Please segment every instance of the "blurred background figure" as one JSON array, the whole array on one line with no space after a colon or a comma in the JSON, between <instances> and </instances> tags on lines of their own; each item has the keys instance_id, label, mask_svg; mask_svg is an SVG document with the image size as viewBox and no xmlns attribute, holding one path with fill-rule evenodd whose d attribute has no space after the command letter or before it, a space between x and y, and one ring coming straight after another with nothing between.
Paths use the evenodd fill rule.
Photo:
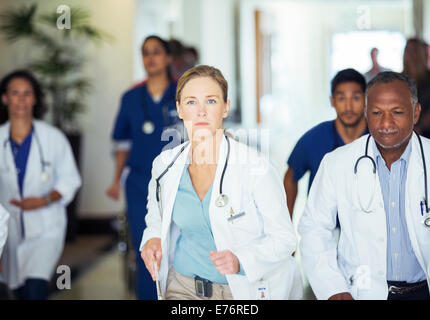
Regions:
<instances>
[{"instance_id":1,"label":"blurred background figure","mask_svg":"<svg viewBox=\"0 0 430 320\"><path fill-rule=\"evenodd\" d=\"M168 41L171 52L172 57L171 70L173 78L177 80L184 72L193 67L198 63L199 57L197 49L191 46L190 47L186 46L180 41L176 39L172 39Z\"/></svg>"},{"instance_id":2,"label":"blurred background figure","mask_svg":"<svg viewBox=\"0 0 430 320\"><path fill-rule=\"evenodd\" d=\"M365 80L366 78L366 83L367 83L377 75L378 73L386 71L390 71L390 69L385 68L380 65L378 61L378 56L379 50L375 47L371 49L370 54L371 59L372 63L372 68L364 74Z\"/></svg>"},{"instance_id":3,"label":"blurred background figure","mask_svg":"<svg viewBox=\"0 0 430 320\"><path fill-rule=\"evenodd\" d=\"M169 46L172 58L171 67L172 77L177 80L178 80L184 71L185 65L184 56L184 47L182 43L178 40L176 39L170 39L168 42L168 46Z\"/></svg>"},{"instance_id":4,"label":"blurred background figure","mask_svg":"<svg viewBox=\"0 0 430 320\"><path fill-rule=\"evenodd\" d=\"M63 250L67 225L66 206L74 197L77 190L81 186L81 181L70 145L64 134L56 128L38 119L42 117L45 111L42 91L37 80L28 71L16 71L5 76L0 84L1 101L0 106L0 139L2 143L0 150L1 167L0 180L0 202L11 214L8 227L8 239L1 259L2 269L0 275L0 281L6 283L19 299L30 300L45 300L48 292L48 283L53 275Z\"/></svg>"},{"instance_id":5,"label":"blurred background figure","mask_svg":"<svg viewBox=\"0 0 430 320\"><path fill-rule=\"evenodd\" d=\"M197 65L199 60L199 57L197 49L194 47L190 46L185 48L183 53L184 67L184 72L189 69Z\"/></svg>"},{"instance_id":6,"label":"blurred background figure","mask_svg":"<svg viewBox=\"0 0 430 320\"><path fill-rule=\"evenodd\" d=\"M114 178L112 184L107 190L107 195L116 201L120 200L121 178L124 182L127 205L127 212L128 226L131 233L132 242L136 257L136 295L138 299L156 299L156 289L150 275L146 269L138 251L143 232L146 227L145 221L147 200L148 186L151 175L152 162L169 140L162 137L163 129L174 124L179 121L177 116L175 100L176 83L173 79L170 69L172 59L170 48L165 40L153 35L146 38L143 43L141 49L144 67L147 74L147 79L139 85L126 92L121 99L121 105L116 118L112 135L112 139L116 142Z\"/></svg>"},{"instance_id":7,"label":"blurred background figure","mask_svg":"<svg viewBox=\"0 0 430 320\"><path fill-rule=\"evenodd\" d=\"M403 63L403 73L412 78L417 83L418 96L418 100L421 105L421 114L418 122L415 127L416 130L425 137L430 138L430 72L428 68L428 46L426 42L417 38L408 39L404 50Z\"/></svg>"},{"instance_id":8,"label":"blurred background figure","mask_svg":"<svg viewBox=\"0 0 430 320\"><path fill-rule=\"evenodd\" d=\"M309 171L308 193L321 162L326 153L330 152L343 145L350 143L364 134L368 133L366 121L364 115L366 82L362 74L353 69L346 69L338 72L331 82L331 92L330 101L337 114L336 119L322 122L308 131L299 139L287 161L288 167L284 177L284 187L286 192L288 208L292 217L298 191L298 181Z\"/></svg>"}]
</instances>

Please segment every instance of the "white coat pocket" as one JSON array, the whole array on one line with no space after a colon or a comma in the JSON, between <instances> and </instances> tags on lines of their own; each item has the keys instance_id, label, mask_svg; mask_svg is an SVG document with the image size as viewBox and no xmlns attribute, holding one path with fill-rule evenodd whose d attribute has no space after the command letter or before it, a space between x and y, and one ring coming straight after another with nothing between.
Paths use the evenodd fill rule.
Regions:
<instances>
[{"instance_id":1,"label":"white coat pocket","mask_svg":"<svg viewBox=\"0 0 430 320\"><path fill-rule=\"evenodd\" d=\"M228 225L228 227L231 232L236 244L239 245L244 245L248 243L254 239L260 236L259 222L255 214L248 208L238 208L235 211L234 208L228 208L228 210L225 214L225 220Z\"/></svg>"}]
</instances>

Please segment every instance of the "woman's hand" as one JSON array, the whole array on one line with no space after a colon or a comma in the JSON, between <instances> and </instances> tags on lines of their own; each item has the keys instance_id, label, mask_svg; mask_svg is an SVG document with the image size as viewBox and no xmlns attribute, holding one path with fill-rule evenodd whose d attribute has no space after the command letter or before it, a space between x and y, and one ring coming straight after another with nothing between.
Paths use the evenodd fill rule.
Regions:
<instances>
[{"instance_id":1,"label":"woman's hand","mask_svg":"<svg viewBox=\"0 0 430 320\"><path fill-rule=\"evenodd\" d=\"M239 262L237 257L229 250L224 250L226 251L221 251L217 252L213 251L210 251L210 261L213 262L216 268L220 273L224 275L227 274L235 274L239 272L240 270Z\"/></svg>"},{"instance_id":2,"label":"woman's hand","mask_svg":"<svg viewBox=\"0 0 430 320\"><path fill-rule=\"evenodd\" d=\"M350 293L348 292L343 292L341 293L335 294L328 298L328 300L354 300Z\"/></svg>"},{"instance_id":3,"label":"woman's hand","mask_svg":"<svg viewBox=\"0 0 430 320\"><path fill-rule=\"evenodd\" d=\"M154 264L154 259L156 259L158 268L159 271L160 267L162 255L161 240L160 238L159 238L150 238L152 239L148 240L144 248L141 253L141 256L144 261L145 265L147 269L150 273L152 277L153 281L157 280L156 279L155 277Z\"/></svg>"},{"instance_id":4,"label":"woman's hand","mask_svg":"<svg viewBox=\"0 0 430 320\"><path fill-rule=\"evenodd\" d=\"M116 201L119 201L120 193L120 183L118 182L114 182L106 191L106 193L108 196Z\"/></svg>"},{"instance_id":5,"label":"woman's hand","mask_svg":"<svg viewBox=\"0 0 430 320\"><path fill-rule=\"evenodd\" d=\"M19 207L21 210L26 211L38 209L46 206L47 204L45 198L41 197L29 197L20 200L14 199L11 200L10 203L15 206Z\"/></svg>"}]
</instances>

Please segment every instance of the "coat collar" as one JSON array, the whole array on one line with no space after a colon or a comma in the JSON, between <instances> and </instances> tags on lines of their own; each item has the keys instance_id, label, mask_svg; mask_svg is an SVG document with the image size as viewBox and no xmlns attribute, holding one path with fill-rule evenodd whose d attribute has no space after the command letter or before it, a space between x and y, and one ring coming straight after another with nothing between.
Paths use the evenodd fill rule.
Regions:
<instances>
[{"instance_id":1,"label":"coat collar","mask_svg":"<svg viewBox=\"0 0 430 320\"><path fill-rule=\"evenodd\" d=\"M181 177L186 163L188 161L191 148L191 143L186 144L187 142L167 152L161 159L162 163L159 173L160 175L172 162L175 157L184 146L183 150L179 155L163 178L161 178L160 182L164 188L170 191L166 194L162 201L164 201L163 206L163 218L167 223L163 223L162 234L163 239L168 233L174 204ZM210 208L213 207L215 200L219 195L220 191L220 179L225 165L228 148L228 144L224 135L220 147L218 157L218 162L213 184L210 203ZM232 141L230 137L230 145Z\"/></svg>"}]
</instances>

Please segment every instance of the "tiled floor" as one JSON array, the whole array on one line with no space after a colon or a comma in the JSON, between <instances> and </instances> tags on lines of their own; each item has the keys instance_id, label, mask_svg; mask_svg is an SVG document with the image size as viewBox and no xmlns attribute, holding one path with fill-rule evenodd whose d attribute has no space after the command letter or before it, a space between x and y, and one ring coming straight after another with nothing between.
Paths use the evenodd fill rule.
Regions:
<instances>
[{"instance_id":1,"label":"tiled floor","mask_svg":"<svg viewBox=\"0 0 430 320\"><path fill-rule=\"evenodd\" d=\"M115 249L101 257L99 261L90 269L73 282L70 290L59 291L51 296L50 300L132 300L136 297L126 289L126 281L123 273L124 261L123 255L119 250ZM307 284L304 289L304 294L303 298L311 300L316 299Z\"/></svg>"},{"instance_id":2,"label":"tiled floor","mask_svg":"<svg viewBox=\"0 0 430 320\"><path fill-rule=\"evenodd\" d=\"M66 289L55 293L49 298L52 300L126 300L135 299L134 295L127 291L126 280L124 274L124 260L123 253L116 248L111 251L102 255L92 267L81 274L72 282L70 291Z\"/></svg>"}]
</instances>

